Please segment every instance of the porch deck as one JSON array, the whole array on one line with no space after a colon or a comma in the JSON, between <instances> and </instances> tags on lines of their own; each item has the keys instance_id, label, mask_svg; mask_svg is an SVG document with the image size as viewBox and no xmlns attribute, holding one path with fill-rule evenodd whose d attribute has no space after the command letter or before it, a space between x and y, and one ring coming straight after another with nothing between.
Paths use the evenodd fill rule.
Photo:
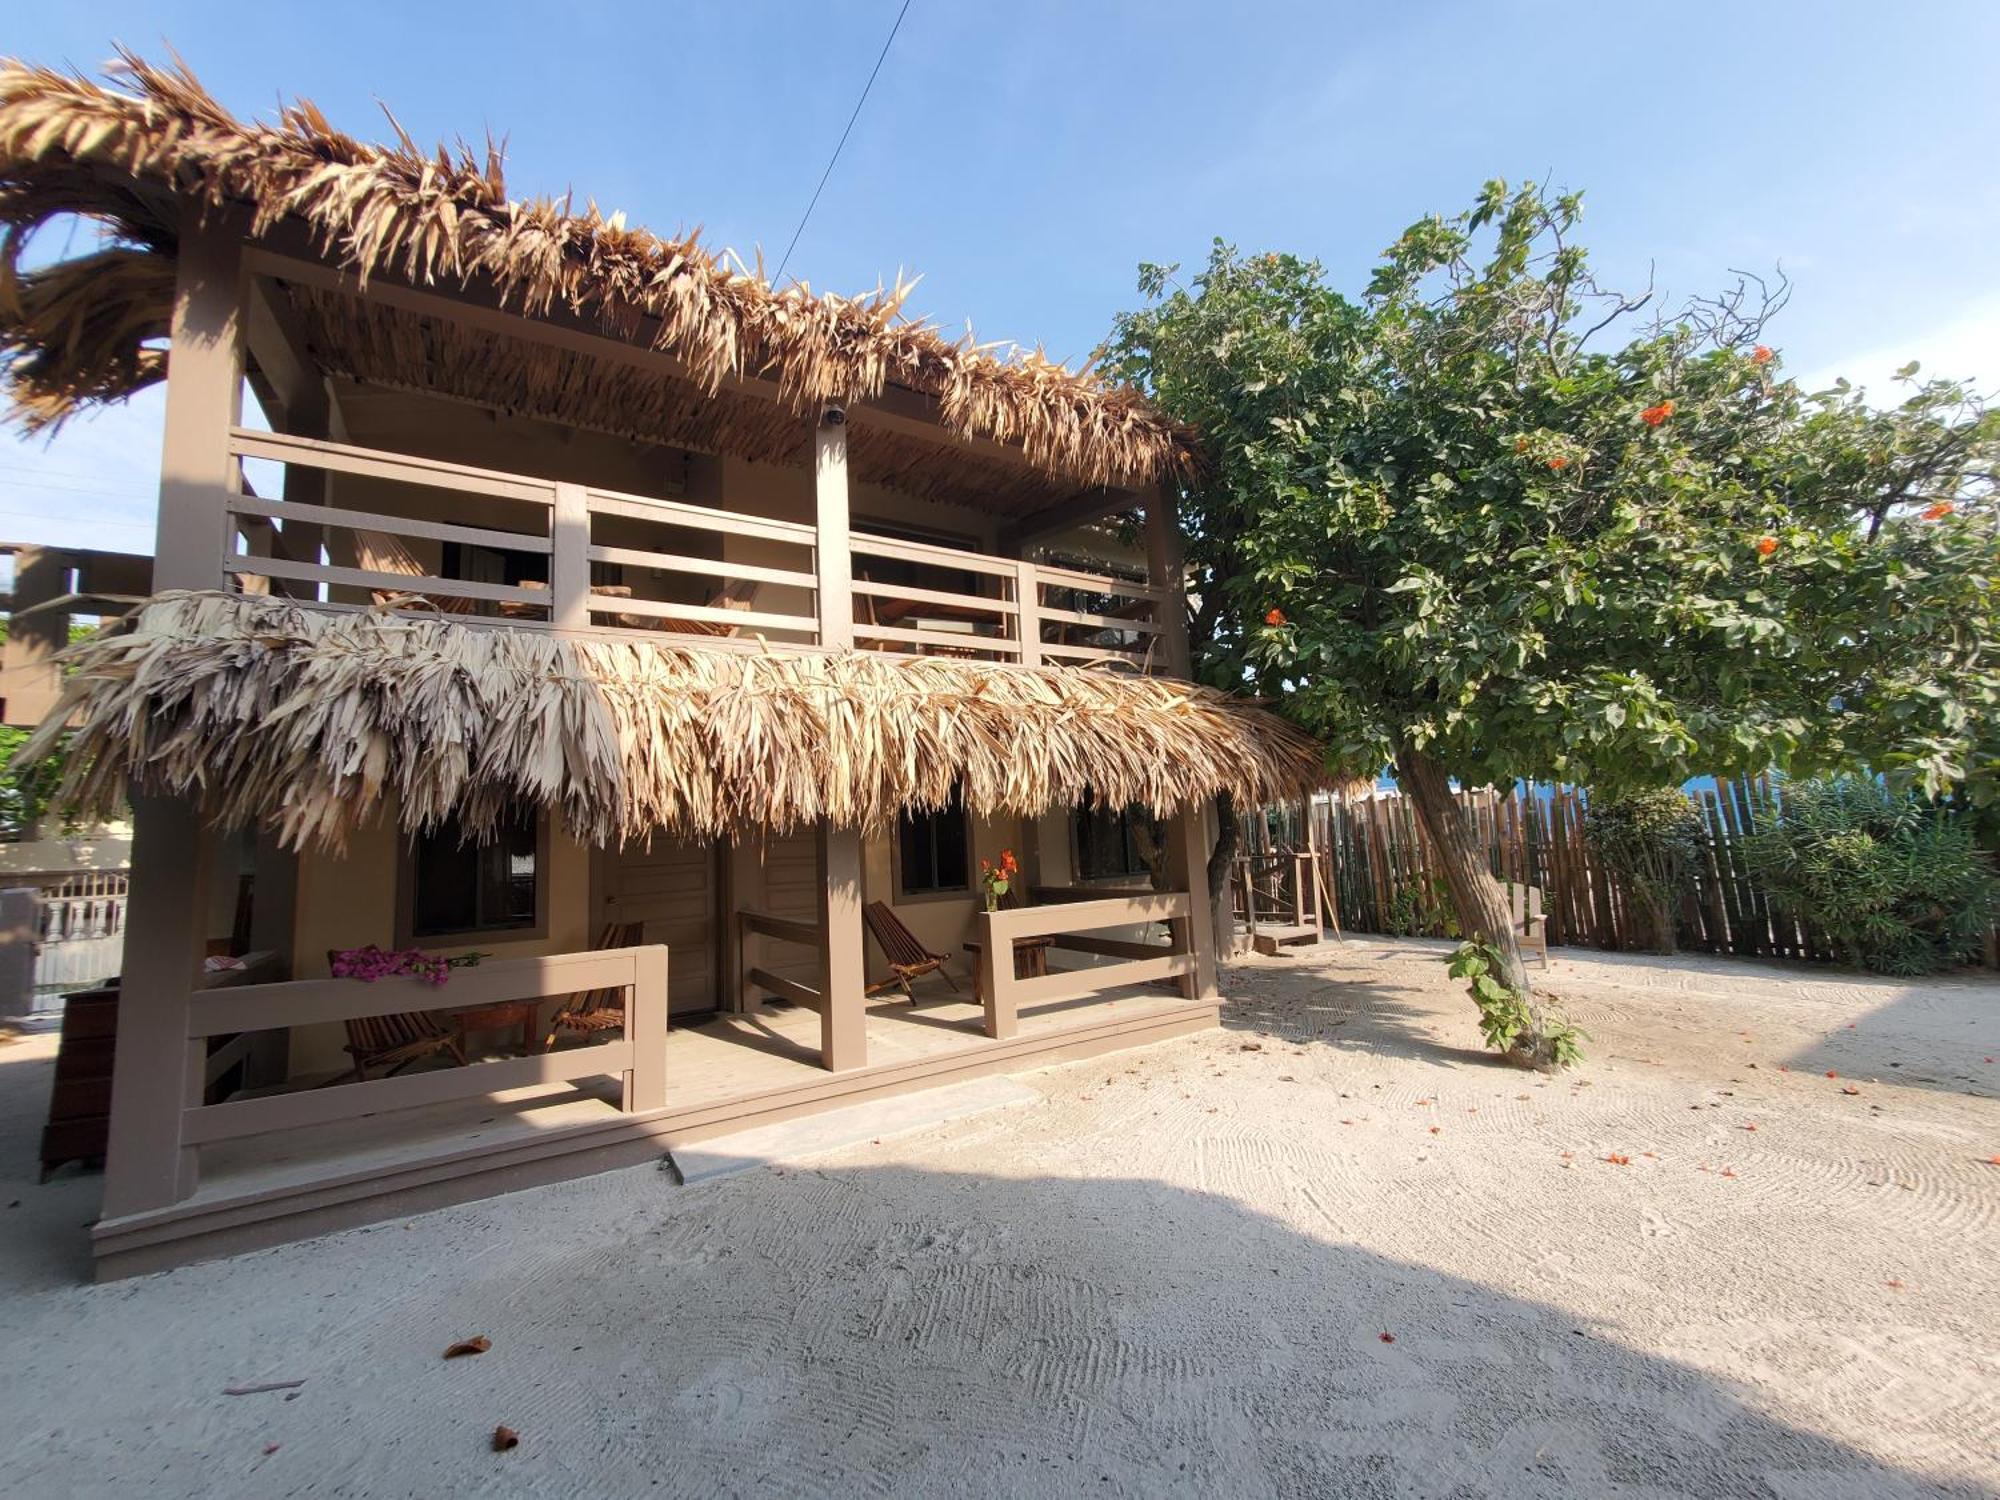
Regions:
<instances>
[{"instance_id":1,"label":"porch deck","mask_svg":"<svg viewBox=\"0 0 2000 1500\"><path fill-rule=\"evenodd\" d=\"M369 1222L640 1161L700 1139L878 1097L1167 1039L1217 1024L1218 1006L1133 984L1117 990L1022 1009L1016 1034L999 1040L984 1035L981 1007L927 991L915 1010L899 998L870 1003L866 1016L869 1066L836 1074L819 1066L820 1017L809 1009L770 1005L666 1034L666 1107L623 1113L616 1079L601 1076L497 1090L489 1094L215 1143L204 1152L199 1187L171 1207L101 1221L92 1231L99 1276L125 1275Z\"/></svg>"}]
</instances>

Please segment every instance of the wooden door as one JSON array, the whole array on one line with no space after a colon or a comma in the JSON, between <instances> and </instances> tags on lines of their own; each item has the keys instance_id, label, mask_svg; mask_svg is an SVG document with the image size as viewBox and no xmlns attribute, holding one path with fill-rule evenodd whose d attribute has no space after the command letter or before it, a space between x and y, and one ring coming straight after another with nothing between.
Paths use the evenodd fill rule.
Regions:
<instances>
[{"instance_id":1,"label":"wooden door","mask_svg":"<svg viewBox=\"0 0 2000 1500\"><path fill-rule=\"evenodd\" d=\"M657 837L651 845L605 853L602 866L603 921L645 923L644 941L668 945L670 1015L713 1010L718 1004L717 851L710 843L680 843Z\"/></svg>"}]
</instances>

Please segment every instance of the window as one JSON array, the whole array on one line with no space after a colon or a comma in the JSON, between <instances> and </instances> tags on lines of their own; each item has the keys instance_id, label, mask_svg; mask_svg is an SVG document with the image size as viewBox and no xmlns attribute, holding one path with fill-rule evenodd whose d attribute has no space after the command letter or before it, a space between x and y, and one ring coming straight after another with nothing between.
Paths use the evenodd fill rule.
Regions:
<instances>
[{"instance_id":1,"label":"window","mask_svg":"<svg viewBox=\"0 0 2000 1500\"><path fill-rule=\"evenodd\" d=\"M503 820L489 840L476 843L462 840L460 826L454 817L416 839L405 867L410 896L406 904L411 938L422 938L465 934L533 931L540 921L539 880L542 857L537 817L524 809Z\"/></svg>"},{"instance_id":2,"label":"window","mask_svg":"<svg viewBox=\"0 0 2000 1500\"><path fill-rule=\"evenodd\" d=\"M968 827L960 788L954 784L948 804L934 811L905 810L899 818L897 887L903 897L966 892L970 887Z\"/></svg>"},{"instance_id":3,"label":"window","mask_svg":"<svg viewBox=\"0 0 2000 1500\"><path fill-rule=\"evenodd\" d=\"M1099 803L1088 789L1074 811L1073 818L1077 879L1086 880L1151 875L1141 856L1141 834L1149 834L1156 848L1163 838L1163 827L1146 809L1135 805L1117 809Z\"/></svg>"}]
</instances>

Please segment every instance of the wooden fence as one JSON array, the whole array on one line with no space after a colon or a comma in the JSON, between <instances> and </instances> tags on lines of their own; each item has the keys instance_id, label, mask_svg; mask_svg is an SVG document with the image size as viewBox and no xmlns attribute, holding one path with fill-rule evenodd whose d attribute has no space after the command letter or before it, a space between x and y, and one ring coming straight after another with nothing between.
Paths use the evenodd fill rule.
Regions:
<instances>
[{"instance_id":1,"label":"wooden fence","mask_svg":"<svg viewBox=\"0 0 2000 1500\"><path fill-rule=\"evenodd\" d=\"M1583 832L1584 793L1575 787L1528 785L1505 791L1487 789L1457 794L1474 821L1496 877L1542 888L1550 943L1641 951L1653 943L1646 911L1595 860ZM1453 937L1448 897L1411 803L1401 794L1378 790L1357 796L1341 795L1312 807L1313 834L1342 930ZM1832 961L1837 955L1823 935L1776 912L1742 859L1742 839L1769 820L1778 792L1766 778L1717 783L1692 795L1706 834L1694 885L1678 909L1679 944L1686 951ZM1291 836L1296 811L1280 817L1272 833L1280 842Z\"/></svg>"}]
</instances>

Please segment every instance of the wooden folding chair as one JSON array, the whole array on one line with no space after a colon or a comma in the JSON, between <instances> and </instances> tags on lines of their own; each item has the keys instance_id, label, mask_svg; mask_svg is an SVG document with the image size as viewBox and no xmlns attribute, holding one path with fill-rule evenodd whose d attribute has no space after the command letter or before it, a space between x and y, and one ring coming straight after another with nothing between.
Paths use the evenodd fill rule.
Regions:
<instances>
[{"instance_id":1,"label":"wooden folding chair","mask_svg":"<svg viewBox=\"0 0 2000 1500\"><path fill-rule=\"evenodd\" d=\"M622 985L572 994L566 999L551 1021L543 1047L544 1052L553 1045L558 1035L570 1035L589 1040L606 1031L623 1030L626 1023L626 991ZM592 951L603 951L643 944L644 922L605 924Z\"/></svg>"},{"instance_id":2,"label":"wooden folding chair","mask_svg":"<svg viewBox=\"0 0 2000 1500\"><path fill-rule=\"evenodd\" d=\"M385 1077L416 1061L440 1053L448 1054L457 1066L467 1065L460 1032L442 1022L434 1012L410 1012L352 1018L343 1023L347 1041L344 1049L353 1061L352 1081L365 1081L368 1068L386 1067ZM337 956L337 950L327 950L330 965ZM348 1075L341 1075L332 1082L348 1081Z\"/></svg>"},{"instance_id":3,"label":"wooden folding chair","mask_svg":"<svg viewBox=\"0 0 2000 1500\"><path fill-rule=\"evenodd\" d=\"M912 986L913 980L940 972L957 992L956 982L944 967L950 955L933 953L905 926L886 903L878 901L865 904L863 913L866 926L882 950L894 977L865 986L864 995L869 996L900 988L914 1007L916 1000Z\"/></svg>"}]
</instances>

